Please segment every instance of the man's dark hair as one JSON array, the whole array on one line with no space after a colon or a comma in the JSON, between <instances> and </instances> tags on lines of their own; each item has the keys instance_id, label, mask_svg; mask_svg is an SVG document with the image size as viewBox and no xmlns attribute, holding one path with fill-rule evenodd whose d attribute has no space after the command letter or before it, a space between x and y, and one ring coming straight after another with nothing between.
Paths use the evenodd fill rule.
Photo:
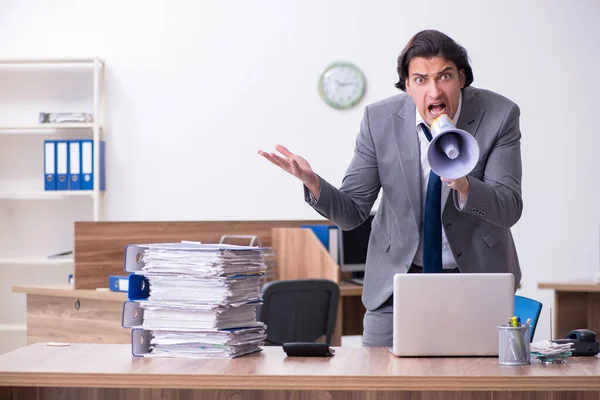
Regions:
<instances>
[{"instance_id":1,"label":"man's dark hair","mask_svg":"<svg viewBox=\"0 0 600 400\"><path fill-rule=\"evenodd\" d=\"M403 50L398 59L397 68L399 79L395 86L402 91L406 91L405 80L408 76L408 70L410 62L414 57L421 57L425 58L440 57L453 61L456 64L458 71L464 70L466 79L464 87L468 87L473 81L473 73L469 61L466 49L461 46L448 36L436 30L423 30L412 37Z\"/></svg>"}]
</instances>

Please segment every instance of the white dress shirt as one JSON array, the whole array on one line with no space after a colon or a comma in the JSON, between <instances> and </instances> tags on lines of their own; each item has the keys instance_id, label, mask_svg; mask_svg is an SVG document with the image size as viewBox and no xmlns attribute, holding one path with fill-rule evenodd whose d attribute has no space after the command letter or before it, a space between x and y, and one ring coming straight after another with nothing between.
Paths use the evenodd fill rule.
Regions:
<instances>
[{"instance_id":1,"label":"white dress shirt","mask_svg":"<svg viewBox=\"0 0 600 400\"><path fill-rule=\"evenodd\" d=\"M420 125L421 123L425 123L417 108L416 113L416 124L420 148L420 160L422 175L422 208L420 224L420 242L413 261L414 265L422 266L423 236L423 226L425 203L428 180L431 169L427 157L427 151L429 146L429 142L424 133ZM451 250L444 230L442 227L442 259L443 269L453 269L458 267ZM462 106L462 94L460 92L458 108L455 116L453 119L454 124L457 125ZM460 208L464 207L464 202L459 201ZM452 199L447 200L452 202Z\"/></svg>"}]
</instances>

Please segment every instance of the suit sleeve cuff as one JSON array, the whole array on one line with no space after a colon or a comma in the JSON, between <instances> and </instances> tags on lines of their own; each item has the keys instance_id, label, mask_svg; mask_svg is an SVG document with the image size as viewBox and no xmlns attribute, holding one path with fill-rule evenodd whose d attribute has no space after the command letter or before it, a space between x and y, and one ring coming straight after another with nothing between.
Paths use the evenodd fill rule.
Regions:
<instances>
[{"instance_id":1,"label":"suit sleeve cuff","mask_svg":"<svg viewBox=\"0 0 600 400\"><path fill-rule=\"evenodd\" d=\"M466 213L483 218L487 214L487 210L489 207L489 200L491 197L491 189L489 185L473 177L469 177L469 194L465 200L462 208L460 208L459 194L455 192L454 198L455 204L458 209Z\"/></svg>"},{"instance_id":2,"label":"suit sleeve cuff","mask_svg":"<svg viewBox=\"0 0 600 400\"><path fill-rule=\"evenodd\" d=\"M317 204L321 193L320 193L316 196L313 195L308 188L304 185L303 184L304 195L305 201L312 207L313 207ZM320 191L321 191L323 182L319 175L319 179L321 180Z\"/></svg>"}]
</instances>

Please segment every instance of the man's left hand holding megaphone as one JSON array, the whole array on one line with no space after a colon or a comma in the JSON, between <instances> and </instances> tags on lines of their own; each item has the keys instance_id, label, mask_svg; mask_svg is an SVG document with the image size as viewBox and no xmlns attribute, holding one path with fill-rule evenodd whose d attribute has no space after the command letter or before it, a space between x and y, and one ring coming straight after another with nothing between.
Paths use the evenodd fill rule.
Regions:
<instances>
[{"instance_id":1,"label":"man's left hand holding megaphone","mask_svg":"<svg viewBox=\"0 0 600 400\"><path fill-rule=\"evenodd\" d=\"M474 137L466 131L457 128L449 117L444 114L432 121L431 130L432 139L429 145L428 154L428 160L432 170L436 173L447 186L456 191L461 195L461 200L466 201L469 191L469 181L467 176L473 169L478 162L479 154L479 147Z\"/></svg>"}]
</instances>

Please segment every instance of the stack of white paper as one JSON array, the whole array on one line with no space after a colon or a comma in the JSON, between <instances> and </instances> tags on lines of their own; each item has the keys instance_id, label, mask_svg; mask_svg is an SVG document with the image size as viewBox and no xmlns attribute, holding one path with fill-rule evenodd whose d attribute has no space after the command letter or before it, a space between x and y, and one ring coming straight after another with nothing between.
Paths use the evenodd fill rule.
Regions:
<instances>
[{"instance_id":1,"label":"stack of white paper","mask_svg":"<svg viewBox=\"0 0 600 400\"><path fill-rule=\"evenodd\" d=\"M264 327L257 327L220 331L208 331L184 332L162 331L154 331L151 343L155 355L186 357L216 357L225 358L234 357L255 352L259 350L265 339L265 334Z\"/></svg>"},{"instance_id":2,"label":"stack of white paper","mask_svg":"<svg viewBox=\"0 0 600 400\"><path fill-rule=\"evenodd\" d=\"M550 341L546 340L533 343L531 343L530 347L531 355L538 358L543 359L561 359L568 358L572 353L573 347L573 343L560 344Z\"/></svg>"},{"instance_id":3,"label":"stack of white paper","mask_svg":"<svg viewBox=\"0 0 600 400\"><path fill-rule=\"evenodd\" d=\"M175 357L234 357L259 351L266 337L264 325L256 320L257 306L260 302L259 278L267 271L261 250L244 246L220 245L170 246L157 246L144 249L142 260L144 265L140 273L148 279L150 286L150 294L147 300L139 303L144 310L142 327L151 332L150 350L153 355Z\"/></svg>"}]
</instances>

